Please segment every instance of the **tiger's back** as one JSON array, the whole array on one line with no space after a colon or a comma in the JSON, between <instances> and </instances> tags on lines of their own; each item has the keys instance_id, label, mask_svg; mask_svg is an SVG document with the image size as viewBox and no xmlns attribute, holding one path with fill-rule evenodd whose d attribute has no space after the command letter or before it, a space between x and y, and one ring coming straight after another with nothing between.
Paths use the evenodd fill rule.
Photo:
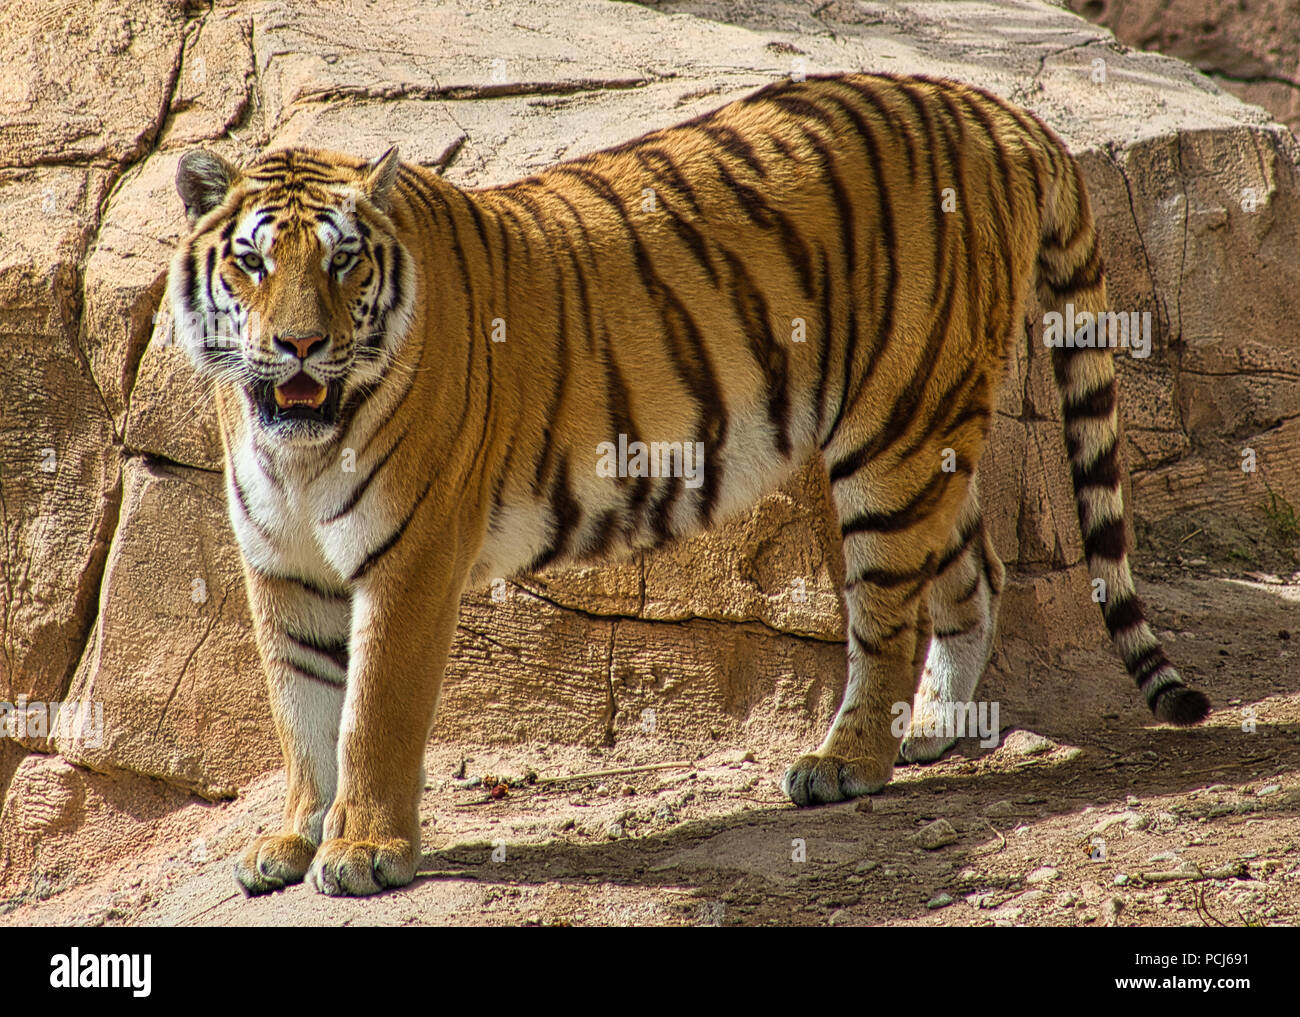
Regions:
<instances>
[{"instance_id":1,"label":"tiger's back","mask_svg":"<svg viewBox=\"0 0 1300 1017\"><path fill-rule=\"evenodd\" d=\"M853 75L776 84L712 113L498 188L467 192L390 154L372 163L301 149L269 154L243 172L204 154L182 164L177 183L196 226L173 262L171 297L178 316L199 309L270 323L233 358L189 341L197 363L218 379L231 509L290 778L284 832L257 840L236 871L250 893L309 877L324 892L366 893L410 880L418 847L418 773L463 588L521 571L595 560L691 534L750 506L815 453L825 462L845 549L849 668L842 706L823 744L788 769L784 788L798 805L876 792L890 779L895 759L936 759L956 738L933 719L970 700L989 660L1003 572L982 521L974 479L997 390L1033 290L1045 308L1095 315L1107 308L1101 255L1079 169L1057 137L1031 116L970 86L921 78ZM1103 585L1102 615L1130 672L1159 720L1195 724L1209 703L1183 684L1148 627L1127 566L1112 351L1071 341L1052 351L1088 569ZM911 708L912 726L901 740L892 725L898 704Z\"/></svg>"},{"instance_id":2,"label":"tiger's back","mask_svg":"<svg viewBox=\"0 0 1300 1017\"><path fill-rule=\"evenodd\" d=\"M613 544L649 545L696 530L751 504L818 448L832 459L864 429L881 431L897 406L906 416L891 423L903 439L921 439L910 455L938 459L948 435L923 433L955 395L989 402L1032 281L1045 196L1035 190L1053 177L1064 157L1045 130L969 89L863 76L778 85L692 122L474 196L480 207L513 226L517 249L492 267L504 277L522 259L546 265L536 287L504 288L497 308L510 340L494 351L504 377L522 385L519 426L529 435L530 461L508 463L500 532L534 535L529 555L504 548L490 556L486 574L599 555ZM662 477L612 488L592 470L597 447L626 433L628 443L702 441L708 465L696 490ZM584 517L566 526L514 526L521 505L536 505L538 491L563 502L552 481L567 462L578 473Z\"/></svg>"}]
</instances>

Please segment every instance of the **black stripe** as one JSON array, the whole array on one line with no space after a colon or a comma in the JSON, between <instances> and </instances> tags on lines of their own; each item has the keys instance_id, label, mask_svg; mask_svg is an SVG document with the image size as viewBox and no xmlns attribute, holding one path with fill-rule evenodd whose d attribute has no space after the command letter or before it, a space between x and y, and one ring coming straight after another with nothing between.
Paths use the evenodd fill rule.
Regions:
<instances>
[{"instance_id":1,"label":"black stripe","mask_svg":"<svg viewBox=\"0 0 1300 1017\"><path fill-rule=\"evenodd\" d=\"M834 340L832 324L832 313L828 258L824 248L819 248L820 260L819 265L822 288L821 299L821 317L820 343L818 351L817 380L814 401L817 408L816 434L821 436L825 410L825 400L829 376L829 364L831 347Z\"/></svg>"},{"instance_id":2,"label":"black stripe","mask_svg":"<svg viewBox=\"0 0 1300 1017\"><path fill-rule=\"evenodd\" d=\"M406 516L385 541L368 554L365 559L349 578L349 582L354 583L366 575L370 570L401 538L432 487L434 478L432 472L421 494L417 498Z\"/></svg>"},{"instance_id":3,"label":"black stripe","mask_svg":"<svg viewBox=\"0 0 1300 1017\"><path fill-rule=\"evenodd\" d=\"M1126 666L1139 687L1149 680L1155 674L1165 667L1171 666L1161 647L1157 644L1153 644L1132 661L1126 661Z\"/></svg>"},{"instance_id":4,"label":"black stripe","mask_svg":"<svg viewBox=\"0 0 1300 1017\"><path fill-rule=\"evenodd\" d=\"M324 600L341 601L351 601L351 592L330 590L317 584L310 580L300 576L282 575L249 565L251 570L264 579L292 584Z\"/></svg>"},{"instance_id":5,"label":"black stripe","mask_svg":"<svg viewBox=\"0 0 1300 1017\"><path fill-rule=\"evenodd\" d=\"M980 587L987 574L977 569L968 585L961 595L950 602L950 607L958 607L966 603L973 597Z\"/></svg>"},{"instance_id":6,"label":"black stripe","mask_svg":"<svg viewBox=\"0 0 1300 1017\"><path fill-rule=\"evenodd\" d=\"M333 688L342 688L346 682L341 682L316 673L296 663L283 658L277 658L277 662L283 665L301 677L327 685Z\"/></svg>"},{"instance_id":7,"label":"black stripe","mask_svg":"<svg viewBox=\"0 0 1300 1017\"><path fill-rule=\"evenodd\" d=\"M1082 396L1067 396L1063 401L1063 413L1067 423L1083 418L1108 419L1116 407L1116 383L1112 380Z\"/></svg>"},{"instance_id":8,"label":"black stripe","mask_svg":"<svg viewBox=\"0 0 1300 1017\"><path fill-rule=\"evenodd\" d=\"M403 432L376 463L363 479L356 485L343 505L335 512L321 521L322 525L332 523L348 513L356 506L374 479L405 439L407 431Z\"/></svg>"},{"instance_id":9,"label":"black stripe","mask_svg":"<svg viewBox=\"0 0 1300 1017\"><path fill-rule=\"evenodd\" d=\"M1121 482L1121 474L1116 446L1113 442L1092 464L1083 468L1071 463L1072 476L1076 495L1088 488L1103 488L1109 490L1118 490Z\"/></svg>"},{"instance_id":10,"label":"black stripe","mask_svg":"<svg viewBox=\"0 0 1300 1017\"><path fill-rule=\"evenodd\" d=\"M574 531L580 523L582 512L581 507L573 497L569 484L569 460L563 459L552 484L550 509L553 519L553 531L549 546L538 555L525 571L535 572L561 557L569 550Z\"/></svg>"},{"instance_id":11,"label":"black stripe","mask_svg":"<svg viewBox=\"0 0 1300 1017\"><path fill-rule=\"evenodd\" d=\"M799 275L801 288L806 298L811 298L813 291L811 254L802 233L788 216L778 207L768 202L761 192L740 182L720 160L713 156L713 165L748 217L763 229L775 229L780 238L786 258Z\"/></svg>"},{"instance_id":12,"label":"black stripe","mask_svg":"<svg viewBox=\"0 0 1300 1017\"><path fill-rule=\"evenodd\" d=\"M775 433L774 442L776 448L785 459L790 457L792 449L789 432L790 418L790 404L788 384L789 357L785 346L772 336L769 307L760 290L740 260L724 249L723 254L733 278L732 289L733 302L752 356L762 372L767 399L768 419Z\"/></svg>"},{"instance_id":13,"label":"black stripe","mask_svg":"<svg viewBox=\"0 0 1300 1017\"><path fill-rule=\"evenodd\" d=\"M917 130L916 124L903 122L886 104L881 94L873 85L882 78L866 75L854 75L828 79L833 83L850 89L855 98L868 104L885 123L892 134L903 142L907 158L907 170L909 179L915 179L918 160L916 149ZM895 96L902 88L899 80L890 78L888 92ZM862 122L861 113L846 105L845 110L858 123ZM843 103L842 96L832 95L836 100Z\"/></svg>"},{"instance_id":14,"label":"black stripe","mask_svg":"<svg viewBox=\"0 0 1300 1017\"><path fill-rule=\"evenodd\" d=\"M888 644L907 632L914 629L914 625L907 622L900 622L889 629L877 640L866 639L857 629L851 629L852 636L863 653L873 656L878 656L882 654Z\"/></svg>"},{"instance_id":15,"label":"black stripe","mask_svg":"<svg viewBox=\"0 0 1300 1017\"><path fill-rule=\"evenodd\" d=\"M1129 594L1120 599L1110 601L1102 607L1105 624L1112 638L1140 624L1145 620L1141 603L1135 595Z\"/></svg>"},{"instance_id":16,"label":"black stripe","mask_svg":"<svg viewBox=\"0 0 1300 1017\"><path fill-rule=\"evenodd\" d=\"M568 328L567 287L561 273L555 288L558 310L557 340L559 344L558 359L559 364L548 405L543 417L544 429L541 452L536 461L532 485L533 496L540 497L549 474L554 457L555 445L552 436L552 425L556 423L558 415L563 403L569 377L570 363Z\"/></svg>"},{"instance_id":17,"label":"black stripe","mask_svg":"<svg viewBox=\"0 0 1300 1017\"><path fill-rule=\"evenodd\" d=\"M932 637L941 639L952 638L968 634L979 626L980 622L978 620L965 628L937 630L932 631Z\"/></svg>"},{"instance_id":18,"label":"black stripe","mask_svg":"<svg viewBox=\"0 0 1300 1017\"><path fill-rule=\"evenodd\" d=\"M682 174L670 155L661 148L652 148L635 152L635 156L644 168L656 176L665 180L684 197L697 217L704 217L694 190ZM657 168L649 164L652 160L658 163Z\"/></svg>"},{"instance_id":19,"label":"black stripe","mask_svg":"<svg viewBox=\"0 0 1300 1017\"><path fill-rule=\"evenodd\" d=\"M943 211L938 159L940 149L934 120L925 95L906 82L896 82L898 89L912 106L915 113L924 126L929 156L931 202L930 206L933 240L932 262L936 266L933 282L931 306L939 299L942 282L941 273L937 267L943 265L948 242L947 234L949 213Z\"/></svg>"},{"instance_id":20,"label":"black stripe","mask_svg":"<svg viewBox=\"0 0 1300 1017\"><path fill-rule=\"evenodd\" d=\"M227 459L227 469L231 480L233 492L240 509L245 517L262 539L272 543L271 534L258 519L253 516L247 504L246 496L232 463Z\"/></svg>"},{"instance_id":21,"label":"black stripe","mask_svg":"<svg viewBox=\"0 0 1300 1017\"><path fill-rule=\"evenodd\" d=\"M883 589L893 589L908 583L917 581L919 576L922 582L928 579L931 566L931 559L927 559L927 563L919 569L900 572L886 569L866 569L846 583L846 589L865 583Z\"/></svg>"},{"instance_id":22,"label":"black stripe","mask_svg":"<svg viewBox=\"0 0 1300 1017\"><path fill-rule=\"evenodd\" d=\"M632 416L627 386L615 359L612 347L607 340L601 345L600 353L605 369L607 392L606 402L615 436L626 433L629 444L641 440L636 424ZM653 488L652 478L644 476L636 479L631 491L627 507L632 531L639 530L641 523L641 515ZM619 485L624 485L631 477L618 478Z\"/></svg>"},{"instance_id":23,"label":"black stripe","mask_svg":"<svg viewBox=\"0 0 1300 1017\"><path fill-rule=\"evenodd\" d=\"M892 533L910 528L913 524L926 518L942 500L952 479L957 475L968 476L972 471L972 466L959 457L956 470L952 472L940 471L932 476L926 485L907 503L898 509L884 512L866 512L857 514L841 526L842 536L865 532L878 533Z\"/></svg>"},{"instance_id":24,"label":"black stripe","mask_svg":"<svg viewBox=\"0 0 1300 1017\"><path fill-rule=\"evenodd\" d=\"M715 125L702 128L707 135L730 155L744 162L753 173L760 178L766 178L767 174L766 168L757 156L753 148L743 136L733 128L723 125Z\"/></svg>"},{"instance_id":25,"label":"black stripe","mask_svg":"<svg viewBox=\"0 0 1300 1017\"><path fill-rule=\"evenodd\" d=\"M825 450L835 436L849 404L851 379L857 349L858 339L857 301L850 291L846 335L846 345L843 353L841 394L835 416L826 432L821 444L821 450ZM827 342L832 341L828 334Z\"/></svg>"},{"instance_id":26,"label":"black stripe","mask_svg":"<svg viewBox=\"0 0 1300 1017\"><path fill-rule=\"evenodd\" d=\"M1041 279L1056 298L1063 299L1080 291L1094 288L1099 285L1104 274L1104 260L1101 254L1099 243L1095 237L1092 248L1086 259L1072 271L1070 278L1064 283L1055 282L1051 274L1051 268L1044 260L1040 259L1039 266ZM1069 349L1088 349L1088 347L1065 347Z\"/></svg>"},{"instance_id":27,"label":"black stripe","mask_svg":"<svg viewBox=\"0 0 1300 1017\"><path fill-rule=\"evenodd\" d=\"M216 307L216 303L212 286L212 278L215 273L217 254L216 247L209 247L206 260L206 269L205 280L206 292L210 308L215 311Z\"/></svg>"},{"instance_id":28,"label":"black stripe","mask_svg":"<svg viewBox=\"0 0 1300 1017\"><path fill-rule=\"evenodd\" d=\"M349 651L349 644L347 639L323 641L308 635L301 635L285 631L284 634L292 643L320 654L328 658L346 673L348 669L350 656Z\"/></svg>"},{"instance_id":29,"label":"black stripe","mask_svg":"<svg viewBox=\"0 0 1300 1017\"><path fill-rule=\"evenodd\" d=\"M1114 562L1120 561L1125 557L1126 543L1123 520L1118 517L1106 521L1100 528L1084 537L1085 553L1089 559L1099 558Z\"/></svg>"},{"instance_id":30,"label":"black stripe","mask_svg":"<svg viewBox=\"0 0 1300 1017\"><path fill-rule=\"evenodd\" d=\"M609 510L600 515L591 538L586 543L586 554L594 558L603 557L609 550L618 532L620 517L618 512L614 510Z\"/></svg>"},{"instance_id":31,"label":"black stripe","mask_svg":"<svg viewBox=\"0 0 1300 1017\"><path fill-rule=\"evenodd\" d=\"M936 410L924 427L914 433L911 439L895 450L894 455L899 462L924 449L934 436L942 434L946 439L956 435L964 424L977 420L987 420L990 415L986 391L972 391L986 388L982 365L975 360L955 382L932 400Z\"/></svg>"},{"instance_id":32,"label":"black stripe","mask_svg":"<svg viewBox=\"0 0 1300 1017\"><path fill-rule=\"evenodd\" d=\"M977 515L958 529L958 540L956 545L945 552L939 560L936 570L936 576L942 576L952 564L958 560L967 550L977 536L981 535L983 527L982 518Z\"/></svg>"},{"instance_id":33,"label":"black stripe","mask_svg":"<svg viewBox=\"0 0 1300 1017\"><path fill-rule=\"evenodd\" d=\"M723 476L722 450L728 429L727 411L698 324L673 290L659 277L639 236L632 227L624 202L604 178L587 170L570 165L560 165L551 172L574 177L614 210L628 237L637 267L637 277L649 295L657 301L668 339L667 349L677 377L695 400L699 409L699 429L710 451L712 466L706 471L701 492L701 515L705 526L711 523Z\"/></svg>"}]
</instances>

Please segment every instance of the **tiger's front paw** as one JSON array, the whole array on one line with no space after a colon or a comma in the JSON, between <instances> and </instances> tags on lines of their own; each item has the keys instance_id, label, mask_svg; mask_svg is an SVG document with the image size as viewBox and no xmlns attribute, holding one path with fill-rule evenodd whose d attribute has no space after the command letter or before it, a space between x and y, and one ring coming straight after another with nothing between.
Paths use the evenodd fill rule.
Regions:
<instances>
[{"instance_id":1,"label":"tiger's front paw","mask_svg":"<svg viewBox=\"0 0 1300 1017\"><path fill-rule=\"evenodd\" d=\"M235 863L235 876L247 897L271 892L302 881L316 852L316 846L309 839L297 834L263 836L255 839Z\"/></svg>"},{"instance_id":2,"label":"tiger's front paw","mask_svg":"<svg viewBox=\"0 0 1300 1017\"><path fill-rule=\"evenodd\" d=\"M782 785L783 790L797 806L807 806L835 802L880 791L892 777L893 767L868 758L845 759L834 755L808 754L796 760L786 772Z\"/></svg>"},{"instance_id":3,"label":"tiger's front paw","mask_svg":"<svg viewBox=\"0 0 1300 1017\"><path fill-rule=\"evenodd\" d=\"M324 842L317 852L307 875L308 884L321 893L331 896L367 896L386 888L406 885L413 880L416 872L417 853L411 841L398 839L378 843L335 838Z\"/></svg>"}]
</instances>

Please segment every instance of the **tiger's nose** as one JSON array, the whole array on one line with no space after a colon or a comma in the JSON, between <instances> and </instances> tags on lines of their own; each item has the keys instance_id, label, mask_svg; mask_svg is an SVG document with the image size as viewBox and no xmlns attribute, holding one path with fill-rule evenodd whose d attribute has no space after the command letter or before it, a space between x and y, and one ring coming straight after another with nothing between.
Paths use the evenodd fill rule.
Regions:
<instances>
[{"instance_id":1,"label":"tiger's nose","mask_svg":"<svg viewBox=\"0 0 1300 1017\"><path fill-rule=\"evenodd\" d=\"M300 338L288 336L274 339L276 347L288 353L296 355L299 359L304 360L309 356L312 351L326 342L325 338L320 335L312 335Z\"/></svg>"}]
</instances>

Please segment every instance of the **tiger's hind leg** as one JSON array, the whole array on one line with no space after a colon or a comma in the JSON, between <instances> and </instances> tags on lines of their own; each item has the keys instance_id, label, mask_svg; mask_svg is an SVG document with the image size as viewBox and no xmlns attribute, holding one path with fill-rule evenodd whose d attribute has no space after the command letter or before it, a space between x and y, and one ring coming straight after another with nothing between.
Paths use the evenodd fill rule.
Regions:
<instances>
[{"instance_id":1,"label":"tiger's hind leg","mask_svg":"<svg viewBox=\"0 0 1300 1017\"><path fill-rule=\"evenodd\" d=\"M900 747L900 760L907 762L934 761L955 744L959 731L967 736L975 734L973 700L974 692L991 658L1004 571L985 526L973 481L938 568L928 596L933 628L932 639L912 709L910 725Z\"/></svg>"},{"instance_id":2,"label":"tiger's hind leg","mask_svg":"<svg viewBox=\"0 0 1300 1017\"><path fill-rule=\"evenodd\" d=\"M836 449L833 442L826 455L831 465L832 490L840 522L846 566L846 600L848 620L848 674L842 703L826 738L816 751L795 761L782 781L785 792L798 806L825 803L877 792L890 780L903 732L894 719L912 703L930 642L929 588L964 502L971 469L964 459L954 471L943 470L937 455L933 474L899 467L896 462L858 461L861 457ZM914 455L912 463L923 461L924 452Z\"/></svg>"}]
</instances>

